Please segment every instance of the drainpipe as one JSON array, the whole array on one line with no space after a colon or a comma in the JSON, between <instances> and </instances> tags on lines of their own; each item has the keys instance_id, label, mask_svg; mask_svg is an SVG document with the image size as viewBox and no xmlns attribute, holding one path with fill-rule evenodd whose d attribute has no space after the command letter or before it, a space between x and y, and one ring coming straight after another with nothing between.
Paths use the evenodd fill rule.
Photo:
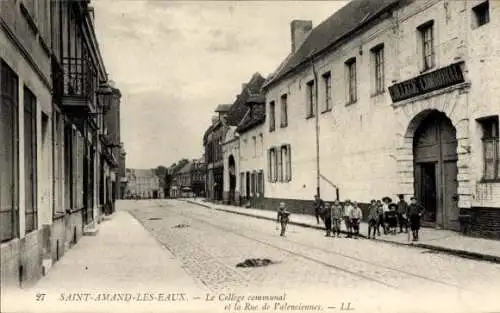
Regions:
<instances>
[{"instance_id":1,"label":"drainpipe","mask_svg":"<svg viewBox=\"0 0 500 313\"><path fill-rule=\"evenodd\" d=\"M318 81L317 74L314 62L314 50L311 55L311 64L313 72L314 77L314 81L315 91L314 89L315 97L315 125L316 147L316 184L317 194L320 198L320 167L319 144L320 146L319 137L319 116L318 93Z\"/></svg>"}]
</instances>

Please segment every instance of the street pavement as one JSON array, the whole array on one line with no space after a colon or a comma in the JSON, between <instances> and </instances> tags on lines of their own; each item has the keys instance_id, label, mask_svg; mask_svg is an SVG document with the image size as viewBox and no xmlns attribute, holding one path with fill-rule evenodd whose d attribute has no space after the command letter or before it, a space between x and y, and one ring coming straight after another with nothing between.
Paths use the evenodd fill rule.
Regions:
<instances>
[{"instance_id":1,"label":"street pavement","mask_svg":"<svg viewBox=\"0 0 500 313\"><path fill-rule=\"evenodd\" d=\"M481 238L464 236L457 232L447 230L432 228L422 228L420 232L420 242L415 242L409 241L409 236L405 233L377 236L377 240L381 242L402 245L408 245L421 248L426 248L465 257L500 263L500 241ZM240 207L229 205L216 204L208 202L203 199L182 199L185 201L218 210L242 215L271 220L276 220L276 211ZM291 218L291 223L301 226L323 229L323 224L317 224L316 218L312 215L300 214L293 214ZM361 236L366 237L368 233L368 225L365 221L360 224L360 232ZM341 223L342 231L346 231L344 223Z\"/></svg>"},{"instance_id":2,"label":"street pavement","mask_svg":"<svg viewBox=\"0 0 500 313\"><path fill-rule=\"evenodd\" d=\"M280 237L275 222L211 209L197 205L175 200L135 201L118 202L118 212L108 221L102 223L97 237L84 237L36 286L11 299L24 311L43 312L124 311L139 312L340 312L349 308L358 312L489 312L500 311L497 294L500 286L500 265L472 260L405 246L386 245L370 240L324 237L324 233L315 229L290 225L286 237ZM133 294L133 300L111 301L57 301L61 293L85 292L93 294L117 292ZM243 268L235 266L249 258L266 258L276 262L265 267ZM168 295L183 293L186 301L158 301L160 292L164 300ZM155 294L154 300L144 301L137 293ZM42 292L47 298L42 303L32 300Z\"/></svg>"}]
</instances>

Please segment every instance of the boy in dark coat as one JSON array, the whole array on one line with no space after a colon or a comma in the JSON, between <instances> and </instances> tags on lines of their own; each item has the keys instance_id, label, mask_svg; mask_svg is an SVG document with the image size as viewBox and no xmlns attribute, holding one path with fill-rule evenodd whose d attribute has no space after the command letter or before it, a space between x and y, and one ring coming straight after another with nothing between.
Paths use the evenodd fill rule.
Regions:
<instances>
[{"instance_id":1,"label":"boy in dark coat","mask_svg":"<svg viewBox=\"0 0 500 313\"><path fill-rule=\"evenodd\" d=\"M376 202L376 200L371 200L371 203L369 208L368 223L368 238L372 238L375 239L376 231L377 226L379 217L379 211L378 206ZM373 229L373 236L371 236L371 233Z\"/></svg>"},{"instance_id":2,"label":"boy in dark coat","mask_svg":"<svg viewBox=\"0 0 500 313\"><path fill-rule=\"evenodd\" d=\"M410 204L408 207L408 211L407 215L409 218L410 222L410 226L412 233L413 237L413 241L418 241L419 239L419 231L420 227L421 219L422 216L425 211L425 209L422 205L418 204L416 198L412 196Z\"/></svg>"},{"instance_id":3,"label":"boy in dark coat","mask_svg":"<svg viewBox=\"0 0 500 313\"><path fill-rule=\"evenodd\" d=\"M323 213L323 218L325 226L326 234L327 237L330 236L332 225L332 211L331 204L329 203L325 203L324 209L322 213Z\"/></svg>"},{"instance_id":4,"label":"boy in dark coat","mask_svg":"<svg viewBox=\"0 0 500 313\"><path fill-rule=\"evenodd\" d=\"M280 236L285 236L286 227L289 221L289 218L290 212L286 210L285 203L283 202L281 202L277 213L277 223L281 225L281 229Z\"/></svg>"},{"instance_id":5,"label":"boy in dark coat","mask_svg":"<svg viewBox=\"0 0 500 313\"><path fill-rule=\"evenodd\" d=\"M324 201L318 196L320 195L315 195L314 205L316 220L317 218L317 224L321 224L320 223L319 219L323 217L322 212L324 209Z\"/></svg>"}]
</instances>

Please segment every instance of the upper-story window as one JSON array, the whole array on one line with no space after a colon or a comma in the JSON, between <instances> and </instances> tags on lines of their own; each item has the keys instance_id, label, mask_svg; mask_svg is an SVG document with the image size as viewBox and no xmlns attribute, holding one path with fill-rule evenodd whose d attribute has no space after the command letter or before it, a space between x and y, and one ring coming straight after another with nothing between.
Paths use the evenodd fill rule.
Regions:
<instances>
[{"instance_id":1,"label":"upper-story window","mask_svg":"<svg viewBox=\"0 0 500 313\"><path fill-rule=\"evenodd\" d=\"M269 104L269 118L270 116L269 123L269 131L271 132L275 130L275 102L273 101L272 100Z\"/></svg>"},{"instance_id":2,"label":"upper-story window","mask_svg":"<svg viewBox=\"0 0 500 313\"><path fill-rule=\"evenodd\" d=\"M385 87L384 79L384 45L378 45L371 50L372 55L373 73L373 78L374 94L378 94L383 92Z\"/></svg>"},{"instance_id":3,"label":"upper-story window","mask_svg":"<svg viewBox=\"0 0 500 313\"><path fill-rule=\"evenodd\" d=\"M332 92L331 83L331 74L332 73L328 72L322 75L323 82L324 86L324 93L323 112L324 112L328 111L332 109L332 99L331 90Z\"/></svg>"},{"instance_id":4,"label":"upper-story window","mask_svg":"<svg viewBox=\"0 0 500 313\"><path fill-rule=\"evenodd\" d=\"M490 18L489 13L489 1L484 1L484 2L478 5L473 8L473 12L475 19L475 26L478 27L482 26L488 23L489 23Z\"/></svg>"},{"instance_id":5,"label":"upper-story window","mask_svg":"<svg viewBox=\"0 0 500 313\"><path fill-rule=\"evenodd\" d=\"M273 147L268 150L268 180L271 182L276 182L277 180L277 164L278 162L277 157L277 153L276 148Z\"/></svg>"},{"instance_id":6,"label":"upper-story window","mask_svg":"<svg viewBox=\"0 0 500 313\"><path fill-rule=\"evenodd\" d=\"M484 118L479 121L481 125L483 134L482 140L483 142L483 150L484 168L483 179L488 180L493 180L500 179L500 162L499 139L499 120L497 115L492 117Z\"/></svg>"},{"instance_id":7,"label":"upper-story window","mask_svg":"<svg viewBox=\"0 0 500 313\"><path fill-rule=\"evenodd\" d=\"M352 58L345 62L346 74L346 101L348 105L357 101L357 86L356 59Z\"/></svg>"},{"instance_id":8,"label":"upper-story window","mask_svg":"<svg viewBox=\"0 0 500 313\"><path fill-rule=\"evenodd\" d=\"M256 157L257 155L257 141L256 136L254 136L252 137L253 145L253 156Z\"/></svg>"},{"instance_id":9,"label":"upper-story window","mask_svg":"<svg viewBox=\"0 0 500 313\"><path fill-rule=\"evenodd\" d=\"M314 80L312 80L307 83L307 97L306 118L309 118L315 116L316 99L315 86Z\"/></svg>"},{"instance_id":10,"label":"upper-story window","mask_svg":"<svg viewBox=\"0 0 500 313\"><path fill-rule=\"evenodd\" d=\"M288 123L288 115L287 98L287 94L285 94L281 96L281 120L280 127L283 128L287 127Z\"/></svg>"},{"instance_id":11,"label":"upper-story window","mask_svg":"<svg viewBox=\"0 0 500 313\"><path fill-rule=\"evenodd\" d=\"M419 32L420 32L423 62L423 70L425 71L431 69L435 66L435 58L434 35L434 29L433 24L434 26L433 20L418 27Z\"/></svg>"}]
</instances>

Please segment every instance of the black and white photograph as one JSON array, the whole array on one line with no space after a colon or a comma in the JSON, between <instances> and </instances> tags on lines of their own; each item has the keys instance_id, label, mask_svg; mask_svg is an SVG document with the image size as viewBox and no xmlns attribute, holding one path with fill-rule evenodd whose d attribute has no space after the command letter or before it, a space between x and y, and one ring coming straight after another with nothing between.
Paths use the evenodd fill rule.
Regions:
<instances>
[{"instance_id":1,"label":"black and white photograph","mask_svg":"<svg viewBox=\"0 0 500 313\"><path fill-rule=\"evenodd\" d=\"M317 1L241 0L0 0L0 313L81 313L85 312L194 313L312 313L500 313L500 77L500 0L329 0Z\"/></svg>"}]
</instances>

